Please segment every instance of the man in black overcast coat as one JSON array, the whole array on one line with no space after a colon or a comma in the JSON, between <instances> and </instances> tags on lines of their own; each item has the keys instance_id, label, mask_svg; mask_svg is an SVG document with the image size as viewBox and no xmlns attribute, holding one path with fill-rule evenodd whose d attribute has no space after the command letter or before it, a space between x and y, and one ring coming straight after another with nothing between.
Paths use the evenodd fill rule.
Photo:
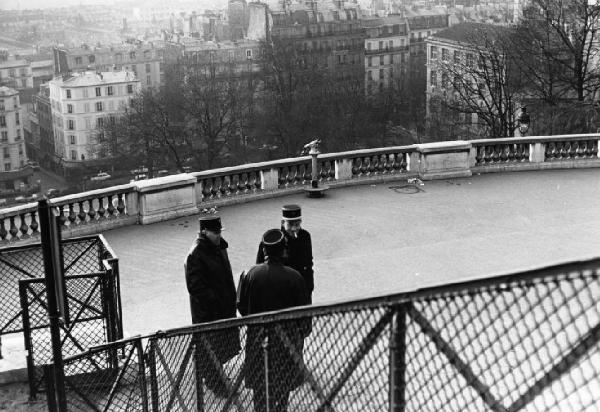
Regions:
<instances>
[{"instance_id":1,"label":"man in black overcast coat","mask_svg":"<svg viewBox=\"0 0 600 412\"><path fill-rule=\"evenodd\" d=\"M300 205L284 205L282 208L282 214L281 229L285 236L285 247L283 253L283 264L298 271L305 281L309 296L312 302L312 294L314 287L314 279L313 264L312 245L310 233L301 227L302 218ZM265 262L262 241L257 254L256 262L257 264Z\"/></svg>"},{"instance_id":2,"label":"man in black overcast coat","mask_svg":"<svg viewBox=\"0 0 600 412\"><path fill-rule=\"evenodd\" d=\"M254 390L254 410L258 412L266 411L266 394L263 343L266 338L268 353L269 410L275 412L283 412L287 410L289 393L302 384L304 377L301 363L304 339L310 332L310 318L278 322L279 330L273 325L269 325L264 329L260 326L249 326L246 339L244 373L246 385ZM304 279L297 271L283 264L284 236L281 230L273 229L265 233L261 241L266 262L255 266L240 280L238 300L238 310L243 316L309 304L310 300ZM291 343L291 348L284 342L283 333Z\"/></svg>"},{"instance_id":3,"label":"man in black overcast coat","mask_svg":"<svg viewBox=\"0 0 600 412\"><path fill-rule=\"evenodd\" d=\"M201 323L236 317L236 292L230 263L227 252L228 244L221 236L222 227L220 218L216 216L199 218L200 232L185 261L185 271L186 283L190 299L191 314L193 324ZM237 328L226 330L194 335L196 365L199 403L202 391L201 382L203 377L206 385L218 396L227 396L227 390L210 354L211 350L222 365L237 354L240 350L239 333Z\"/></svg>"}]
</instances>

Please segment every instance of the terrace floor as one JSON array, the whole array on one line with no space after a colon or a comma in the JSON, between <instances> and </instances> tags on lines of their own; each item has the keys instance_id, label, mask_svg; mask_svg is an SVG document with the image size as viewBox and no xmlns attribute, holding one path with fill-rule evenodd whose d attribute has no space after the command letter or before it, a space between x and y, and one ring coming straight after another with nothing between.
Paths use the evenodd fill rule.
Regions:
<instances>
[{"instance_id":1,"label":"terrace floor","mask_svg":"<svg viewBox=\"0 0 600 412\"><path fill-rule=\"evenodd\" d=\"M312 234L315 271L314 303L324 303L411 290L417 288L496 274L514 272L561 262L600 256L600 171L595 169L568 170L487 174L469 178L427 181L416 194L403 194L389 188L403 181L330 190L325 198L311 199L299 194L224 207L219 212L226 230L223 235L230 244L229 253L236 281L240 272L252 267L260 238L264 230L279 226L281 205L298 202L303 208L303 226ZM149 333L190 324L191 320L182 264L198 230L197 215L170 221L144 226L131 226L104 232L105 236L119 257L124 325L126 336Z\"/></svg>"}]
</instances>

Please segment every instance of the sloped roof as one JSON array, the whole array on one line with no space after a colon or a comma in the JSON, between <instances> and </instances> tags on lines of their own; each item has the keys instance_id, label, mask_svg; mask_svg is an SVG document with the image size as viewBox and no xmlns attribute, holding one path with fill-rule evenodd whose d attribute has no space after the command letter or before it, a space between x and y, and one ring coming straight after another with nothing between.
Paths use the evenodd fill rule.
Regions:
<instances>
[{"instance_id":1,"label":"sloped roof","mask_svg":"<svg viewBox=\"0 0 600 412\"><path fill-rule=\"evenodd\" d=\"M59 86L68 87L80 87L105 84L110 84L137 81L134 74L128 71L119 71L115 72L100 72L102 73L90 72L80 73L76 74L71 77L53 79L55 80L51 81Z\"/></svg>"},{"instance_id":2,"label":"sloped roof","mask_svg":"<svg viewBox=\"0 0 600 412\"><path fill-rule=\"evenodd\" d=\"M463 43L476 44L483 42L486 39L497 39L509 34L509 29L505 27L491 24L470 22L464 22L466 23L461 23L435 33L432 38L447 40Z\"/></svg>"}]
</instances>

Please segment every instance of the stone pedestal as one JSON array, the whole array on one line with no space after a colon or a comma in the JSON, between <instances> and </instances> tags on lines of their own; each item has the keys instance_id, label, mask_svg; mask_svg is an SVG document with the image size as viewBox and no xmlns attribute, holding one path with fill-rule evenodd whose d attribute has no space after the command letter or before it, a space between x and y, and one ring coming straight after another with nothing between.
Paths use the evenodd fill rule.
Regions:
<instances>
[{"instance_id":1,"label":"stone pedestal","mask_svg":"<svg viewBox=\"0 0 600 412\"><path fill-rule=\"evenodd\" d=\"M195 191L196 177L184 173L182 174L173 175L147 180L139 181L134 184L138 193L139 203L139 220L141 224L147 224L189 215L196 214L198 211Z\"/></svg>"},{"instance_id":2,"label":"stone pedestal","mask_svg":"<svg viewBox=\"0 0 600 412\"><path fill-rule=\"evenodd\" d=\"M428 180L471 176L469 164L469 156L471 145L469 142L461 141L454 141L450 142L441 142L415 145L418 156L418 169L419 177L424 180ZM415 170L414 164L410 166Z\"/></svg>"}]
</instances>

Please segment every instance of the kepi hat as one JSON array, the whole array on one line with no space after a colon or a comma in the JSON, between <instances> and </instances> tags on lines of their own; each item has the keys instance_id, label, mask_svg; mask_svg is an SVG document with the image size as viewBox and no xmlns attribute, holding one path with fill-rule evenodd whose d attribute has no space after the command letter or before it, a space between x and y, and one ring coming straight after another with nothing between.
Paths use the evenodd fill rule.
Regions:
<instances>
[{"instance_id":1,"label":"kepi hat","mask_svg":"<svg viewBox=\"0 0 600 412\"><path fill-rule=\"evenodd\" d=\"M205 230L216 232L220 232L220 231L224 230L222 226L220 216L207 216L199 218L200 231Z\"/></svg>"},{"instance_id":2,"label":"kepi hat","mask_svg":"<svg viewBox=\"0 0 600 412\"><path fill-rule=\"evenodd\" d=\"M302 218L301 213L301 207L298 205L292 204L290 205L284 205L282 208L282 216L283 220L288 220L286 221L295 220L299 220Z\"/></svg>"}]
</instances>

